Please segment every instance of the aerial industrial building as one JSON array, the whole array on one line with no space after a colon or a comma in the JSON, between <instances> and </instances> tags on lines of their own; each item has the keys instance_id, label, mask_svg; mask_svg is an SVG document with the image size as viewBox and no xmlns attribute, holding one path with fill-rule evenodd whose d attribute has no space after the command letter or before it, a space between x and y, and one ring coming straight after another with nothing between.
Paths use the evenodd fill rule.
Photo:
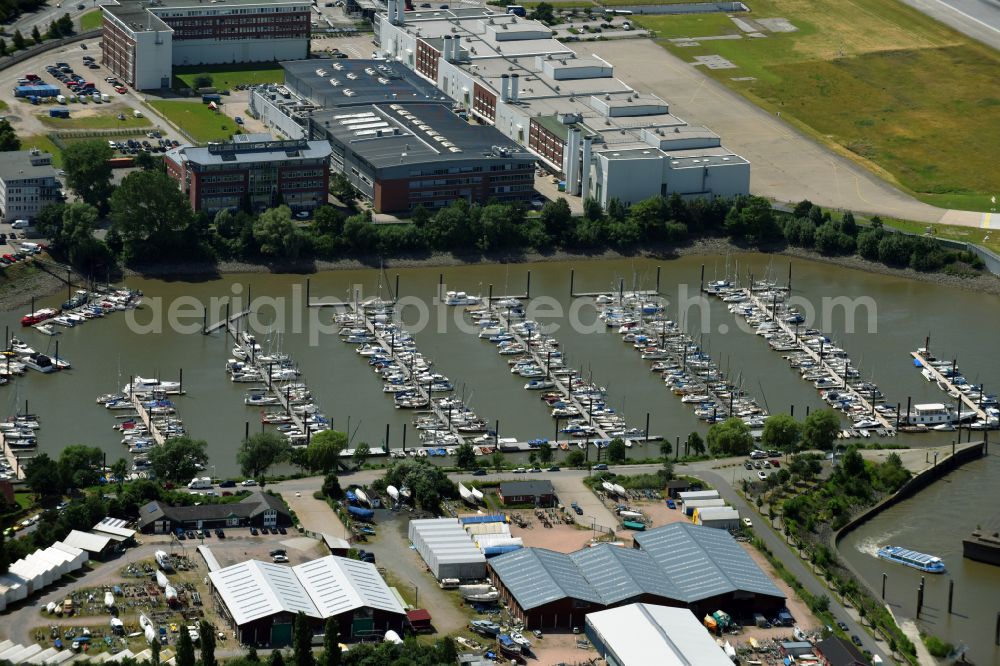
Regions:
<instances>
[{"instance_id":1,"label":"aerial industrial building","mask_svg":"<svg viewBox=\"0 0 1000 666\"><path fill-rule=\"evenodd\" d=\"M490 577L514 615L532 629L581 627L587 613L638 602L689 608L697 616L721 610L738 617L748 617L755 613L773 614L784 606L786 598L727 531L683 523L677 523L636 534L634 550L603 544L566 554L538 548L525 548L489 560Z\"/></svg>"},{"instance_id":2,"label":"aerial industrial building","mask_svg":"<svg viewBox=\"0 0 1000 666\"><path fill-rule=\"evenodd\" d=\"M541 23L479 7L404 12L403 0L389 0L388 11L375 17L376 38L386 59L416 72L481 122L492 126L507 137L530 149L553 172L565 178L567 193L596 199L605 207L613 197L630 204L656 195L727 196L749 193L750 164L722 146L719 136L706 128L692 126L670 113L669 103L651 94L635 90L614 76L614 65L594 56L582 56L553 38L551 29Z\"/></svg>"},{"instance_id":3,"label":"aerial industrial building","mask_svg":"<svg viewBox=\"0 0 1000 666\"><path fill-rule=\"evenodd\" d=\"M284 63L285 85L257 87L250 95L250 109L260 120L287 137L329 141L332 148L331 169L342 174L380 212L408 212L418 205L433 210L461 197L471 202L530 200L533 194L535 157L493 128L468 123L453 112L450 99L403 66L379 60L310 60Z\"/></svg>"},{"instance_id":4,"label":"aerial industrial building","mask_svg":"<svg viewBox=\"0 0 1000 666\"><path fill-rule=\"evenodd\" d=\"M279 647L291 644L293 620L300 611L313 621L314 631L320 631L325 621L333 616L339 619L341 636L359 639L381 638L388 629L401 633L406 619L405 611L373 564L331 555L292 567L286 565L250 560L208 573L221 613L231 622L241 644Z\"/></svg>"},{"instance_id":5,"label":"aerial industrial building","mask_svg":"<svg viewBox=\"0 0 1000 666\"><path fill-rule=\"evenodd\" d=\"M151 2L136 0L119 0L114 4L102 4L103 18L101 63L127 84L138 89L170 88L173 66L289 60L307 57L310 37L310 3L297 0L158 0Z\"/></svg>"},{"instance_id":6,"label":"aerial industrial building","mask_svg":"<svg viewBox=\"0 0 1000 666\"><path fill-rule=\"evenodd\" d=\"M649 664L660 666L732 666L732 661L705 628L689 610L652 604L637 603L592 613L586 616L585 634L606 662L618 666L645 666Z\"/></svg>"},{"instance_id":7,"label":"aerial industrial building","mask_svg":"<svg viewBox=\"0 0 1000 666\"><path fill-rule=\"evenodd\" d=\"M237 134L232 141L215 143L202 147L185 144L167 151L163 159L167 173L176 180L194 210L213 214L221 210L234 210L242 208L255 212L285 203L295 212L310 211L327 202L329 183L329 159L331 151L328 142L297 139L277 141L269 134Z\"/></svg>"}]
</instances>

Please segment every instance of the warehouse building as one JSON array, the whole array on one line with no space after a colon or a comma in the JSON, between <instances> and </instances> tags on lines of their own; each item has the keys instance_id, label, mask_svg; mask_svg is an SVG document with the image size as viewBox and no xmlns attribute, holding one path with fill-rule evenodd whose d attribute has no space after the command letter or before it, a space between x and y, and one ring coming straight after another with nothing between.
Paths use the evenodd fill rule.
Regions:
<instances>
[{"instance_id":1,"label":"warehouse building","mask_svg":"<svg viewBox=\"0 0 1000 666\"><path fill-rule=\"evenodd\" d=\"M293 622L298 612L303 612L313 623L314 633L322 632L326 620L335 616L340 622L340 635L358 640L381 638L388 629L401 633L406 619L405 611L373 564L331 555L292 567L266 562L251 560L209 573L212 589L219 602L220 610L236 632L239 643L257 646L283 647L291 644Z\"/></svg>"},{"instance_id":2,"label":"warehouse building","mask_svg":"<svg viewBox=\"0 0 1000 666\"><path fill-rule=\"evenodd\" d=\"M508 201L528 201L533 195L535 157L494 128L469 123L456 115L448 98L413 72L398 64L377 60L312 60L284 63L285 85L256 87L250 94L250 110L264 123L287 136L327 141L332 148L330 168L343 175L378 212L408 212L418 205L433 211L461 197L469 202Z\"/></svg>"},{"instance_id":3,"label":"warehouse building","mask_svg":"<svg viewBox=\"0 0 1000 666\"><path fill-rule=\"evenodd\" d=\"M191 530L242 527L291 527L291 519L289 511L281 499L268 493L255 492L236 503L195 505L189 506L171 506L158 501L153 501L142 507L138 523L139 531L146 534L167 534L180 530L184 531Z\"/></svg>"},{"instance_id":4,"label":"warehouse building","mask_svg":"<svg viewBox=\"0 0 1000 666\"><path fill-rule=\"evenodd\" d=\"M653 663L659 666L732 666L732 661L705 628L689 610L651 604L637 603L588 614L586 618L585 634L609 666L646 666Z\"/></svg>"},{"instance_id":5,"label":"warehouse building","mask_svg":"<svg viewBox=\"0 0 1000 666\"><path fill-rule=\"evenodd\" d=\"M729 506L709 506L694 509L692 516L692 521L697 525L719 529L730 530L734 530L740 528L740 516L738 510Z\"/></svg>"},{"instance_id":6,"label":"warehouse building","mask_svg":"<svg viewBox=\"0 0 1000 666\"><path fill-rule=\"evenodd\" d=\"M185 144L167 151L164 162L168 175L175 179L194 210L213 214L222 210L258 212L284 203L294 212L311 211L327 202L329 185L329 159L331 152L328 142L297 139L277 141L269 134L237 134L231 141L215 143L202 147Z\"/></svg>"},{"instance_id":7,"label":"warehouse building","mask_svg":"<svg viewBox=\"0 0 1000 666\"><path fill-rule=\"evenodd\" d=\"M499 487L498 495L502 504L507 505L530 504L537 507L551 507L556 505L557 499L553 485L550 480L517 481L502 482Z\"/></svg>"},{"instance_id":8,"label":"warehouse building","mask_svg":"<svg viewBox=\"0 0 1000 666\"><path fill-rule=\"evenodd\" d=\"M614 76L614 65L594 56L582 56L553 38L551 29L543 24L487 7L403 11L402 0L390 0L387 11L378 15L375 24L377 41L386 59L410 69L448 95L460 108L537 155L550 171L563 177L568 194L598 200L605 208L612 197L629 204L657 195L730 196L749 193L750 164L722 146L720 137L705 127L692 126L670 113L670 104L654 95L636 90Z\"/></svg>"},{"instance_id":9,"label":"warehouse building","mask_svg":"<svg viewBox=\"0 0 1000 666\"><path fill-rule=\"evenodd\" d=\"M411 520L408 529L408 538L437 580L450 579L457 579L461 581L480 580L486 577L486 557L474 543L472 537L463 527L458 519L441 518Z\"/></svg>"},{"instance_id":10,"label":"warehouse building","mask_svg":"<svg viewBox=\"0 0 1000 666\"><path fill-rule=\"evenodd\" d=\"M580 627L587 613L637 602L686 607L698 616L721 609L735 617L750 620L754 612L773 613L784 606L785 597L727 532L684 523L677 523L635 535L636 549L625 549L605 544L567 554L536 548L527 548L489 560L490 578L515 615L531 629Z\"/></svg>"},{"instance_id":11,"label":"warehouse building","mask_svg":"<svg viewBox=\"0 0 1000 666\"><path fill-rule=\"evenodd\" d=\"M173 67L178 66L232 63L269 62L307 57L310 35L310 3L299 0L226 0L222 2L206 2L202 0L158 0L151 2L136 0L119 0L114 4L102 4L103 17L101 63L127 84L140 90L170 87Z\"/></svg>"},{"instance_id":12,"label":"warehouse building","mask_svg":"<svg viewBox=\"0 0 1000 666\"><path fill-rule=\"evenodd\" d=\"M60 541L45 549L38 549L33 553L10 564L6 573L0 575L0 612L6 610L7 606L25 599L29 596L46 588L60 580L63 575L79 570L85 565L88 559L87 552Z\"/></svg>"},{"instance_id":13,"label":"warehouse building","mask_svg":"<svg viewBox=\"0 0 1000 666\"><path fill-rule=\"evenodd\" d=\"M102 535L74 530L72 530L63 541L67 545L87 552L90 559L101 560L105 560L117 553L121 550L117 542L108 535Z\"/></svg>"}]
</instances>

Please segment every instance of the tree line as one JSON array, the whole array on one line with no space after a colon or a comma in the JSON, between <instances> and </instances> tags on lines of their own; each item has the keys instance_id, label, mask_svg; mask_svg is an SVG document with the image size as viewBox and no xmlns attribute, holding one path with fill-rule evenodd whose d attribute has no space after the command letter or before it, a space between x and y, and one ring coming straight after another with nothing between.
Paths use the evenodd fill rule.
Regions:
<instances>
[{"instance_id":1,"label":"tree line","mask_svg":"<svg viewBox=\"0 0 1000 666\"><path fill-rule=\"evenodd\" d=\"M433 253L450 253L473 259L491 254L550 253L558 249L581 253L615 250L627 254L650 248L669 250L699 238L725 237L740 245L773 250L789 245L811 249L828 256L854 254L892 266L928 270L976 271L983 265L975 254L948 249L934 238L909 236L892 231L875 218L869 226L859 226L849 211L840 219L805 200L788 213L775 210L769 200L754 196L708 199L657 196L628 206L613 198L605 208L592 198L583 202L583 215L574 217L565 198L547 202L536 215L522 202L473 204L460 198L433 213L417 205L408 224L373 224L369 210L349 215L332 206L320 206L309 221L296 220L290 207L281 204L256 214L245 207L212 215L195 212L159 160L145 154L136 157L139 169L127 175L116 188L112 183L111 150L104 141L75 141L63 153L67 184L79 197L81 203L52 205L43 210L35 221L41 232L53 240L53 256L91 275L99 275L120 264L138 266L168 263L239 261L285 265L294 262L362 257L427 256ZM349 203L355 194L342 178L333 177L330 192ZM105 218L110 224L105 239L96 239L93 233Z\"/></svg>"}]
</instances>

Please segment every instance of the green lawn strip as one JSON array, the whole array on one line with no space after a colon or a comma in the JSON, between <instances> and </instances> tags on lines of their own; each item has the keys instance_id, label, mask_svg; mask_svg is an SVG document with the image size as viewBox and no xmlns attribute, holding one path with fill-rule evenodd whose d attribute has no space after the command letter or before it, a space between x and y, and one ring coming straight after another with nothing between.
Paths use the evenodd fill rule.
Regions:
<instances>
[{"instance_id":1,"label":"green lawn strip","mask_svg":"<svg viewBox=\"0 0 1000 666\"><path fill-rule=\"evenodd\" d=\"M193 139L198 142L204 142L227 139L237 132L238 127L232 119L219 112L211 110L207 105L192 101L151 101L150 106L188 134Z\"/></svg>"},{"instance_id":2,"label":"green lawn strip","mask_svg":"<svg viewBox=\"0 0 1000 666\"><path fill-rule=\"evenodd\" d=\"M85 32L99 28L102 26L102 10L96 9L80 16L80 28L81 32Z\"/></svg>"},{"instance_id":3,"label":"green lawn strip","mask_svg":"<svg viewBox=\"0 0 1000 666\"><path fill-rule=\"evenodd\" d=\"M61 152L58 148L47 135L33 135L20 137L22 150L28 150L32 148L36 148L41 151L53 154L53 164L57 167L62 167L62 157Z\"/></svg>"},{"instance_id":4,"label":"green lawn strip","mask_svg":"<svg viewBox=\"0 0 1000 666\"><path fill-rule=\"evenodd\" d=\"M176 87L194 88L194 82L196 78L203 75L211 77L213 87L219 90L232 89L241 84L259 84L283 82L284 70L274 63L246 63L210 66L186 66L174 67L173 71Z\"/></svg>"},{"instance_id":5,"label":"green lawn strip","mask_svg":"<svg viewBox=\"0 0 1000 666\"><path fill-rule=\"evenodd\" d=\"M150 120L144 117L136 118L130 114L125 114L125 120L119 120L116 113L108 115L73 117L72 113L81 107L71 107L71 118L54 118L47 115L37 116L41 123L56 130L62 129L66 130L79 129L120 129L143 128L151 126Z\"/></svg>"},{"instance_id":6,"label":"green lawn strip","mask_svg":"<svg viewBox=\"0 0 1000 666\"><path fill-rule=\"evenodd\" d=\"M769 33L763 38L704 42L696 46L680 47L661 39L660 43L687 62L700 55L720 55L737 65L737 69L705 70L706 74L737 91L844 154L882 174L929 203L988 211L989 197L1000 191L1000 173L981 146L1000 145L1000 93L996 93L995 73L1000 67L1000 54L966 38L900 3L865 0L843 3L826 0L812 2L760 0L748 20L782 16L799 29L792 33ZM665 37L672 17L640 17L635 20L660 23Z\"/></svg>"},{"instance_id":7,"label":"green lawn strip","mask_svg":"<svg viewBox=\"0 0 1000 666\"><path fill-rule=\"evenodd\" d=\"M634 16L634 22L647 29L654 31L658 37L666 39L689 37L698 37L732 35L742 33L729 16L719 13L708 13L704 14L658 15Z\"/></svg>"}]
</instances>

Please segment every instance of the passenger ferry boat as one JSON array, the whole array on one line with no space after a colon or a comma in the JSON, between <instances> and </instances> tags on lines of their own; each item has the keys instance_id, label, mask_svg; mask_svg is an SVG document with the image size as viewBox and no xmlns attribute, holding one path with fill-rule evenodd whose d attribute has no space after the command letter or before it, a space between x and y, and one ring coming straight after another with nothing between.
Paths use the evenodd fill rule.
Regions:
<instances>
[{"instance_id":1,"label":"passenger ferry boat","mask_svg":"<svg viewBox=\"0 0 1000 666\"><path fill-rule=\"evenodd\" d=\"M927 573L941 573L945 572L945 566L942 560L938 557L903 548L900 546L886 546L879 549L877 553L878 557L914 568Z\"/></svg>"}]
</instances>

